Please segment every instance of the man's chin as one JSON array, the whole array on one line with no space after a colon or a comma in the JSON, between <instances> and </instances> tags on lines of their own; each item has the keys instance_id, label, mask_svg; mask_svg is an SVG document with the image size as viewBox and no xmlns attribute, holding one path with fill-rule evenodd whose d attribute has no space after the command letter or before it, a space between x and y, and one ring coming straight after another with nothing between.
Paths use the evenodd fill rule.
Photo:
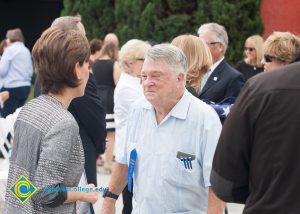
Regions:
<instances>
[{"instance_id":1,"label":"man's chin","mask_svg":"<svg viewBox=\"0 0 300 214\"><path fill-rule=\"evenodd\" d=\"M151 92L148 92L144 94L145 98L150 102L154 100L155 100L156 96L156 94Z\"/></svg>"}]
</instances>

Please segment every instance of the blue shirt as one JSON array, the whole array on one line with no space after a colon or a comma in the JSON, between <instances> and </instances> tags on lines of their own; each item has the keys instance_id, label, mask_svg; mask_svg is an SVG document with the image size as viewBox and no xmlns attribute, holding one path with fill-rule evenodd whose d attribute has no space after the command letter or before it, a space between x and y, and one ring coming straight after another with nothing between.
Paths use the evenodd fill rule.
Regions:
<instances>
[{"instance_id":1,"label":"blue shirt","mask_svg":"<svg viewBox=\"0 0 300 214\"><path fill-rule=\"evenodd\" d=\"M206 213L208 201L208 188L210 185L210 176L213 157L220 133L221 129L221 123L215 111L209 106L192 95L186 90L183 96L158 126L153 106L143 98L133 105L128 117L127 132L124 153L116 157L118 162L125 164L129 164L130 152L135 148L137 152L137 161L135 166L133 179L134 183L133 200L133 214L141 213L145 214L162 213L175 213L179 212L190 213ZM192 161L192 169L185 168L184 163L176 157L178 152L195 155L195 160Z\"/></svg>"},{"instance_id":2,"label":"blue shirt","mask_svg":"<svg viewBox=\"0 0 300 214\"><path fill-rule=\"evenodd\" d=\"M3 87L8 88L13 88L25 86L31 86L31 79L33 72L33 68L30 51L28 50L22 42L14 42L12 45L6 48L1 58L0 63L0 78L2 81Z\"/></svg>"}]
</instances>

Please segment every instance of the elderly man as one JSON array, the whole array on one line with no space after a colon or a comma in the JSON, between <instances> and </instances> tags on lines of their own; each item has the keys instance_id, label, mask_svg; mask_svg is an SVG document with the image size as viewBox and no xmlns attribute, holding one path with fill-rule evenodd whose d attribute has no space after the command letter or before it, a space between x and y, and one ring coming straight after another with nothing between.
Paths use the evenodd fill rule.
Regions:
<instances>
[{"instance_id":1,"label":"elderly man","mask_svg":"<svg viewBox=\"0 0 300 214\"><path fill-rule=\"evenodd\" d=\"M131 188L131 177L134 181L133 200L133 213L151 214L156 213L221 213L223 209L223 204L210 189L210 184L209 180L211 169L212 160L221 129L221 125L217 114L208 106L185 90L187 66L186 58L181 50L174 46L167 44L153 46L147 51L141 73L143 90L145 97L135 103L132 107L128 117L127 132L123 154L117 155L116 159L117 163L109 185L109 190L103 194L105 198L101 214L114 213L116 200L126 184Z\"/></svg>"},{"instance_id":2,"label":"elderly man","mask_svg":"<svg viewBox=\"0 0 300 214\"><path fill-rule=\"evenodd\" d=\"M207 44L209 48L212 55L213 60L213 64L202 80L200 93L199 98L202 99L207 99L217 103L228 97L237 97L241 88L244 84L244 78L242 74L230 66L226 61L224 57L228 44L228 36L225 28L219 24L213 23L202 24L198 30L199 37Z\"/></svg>"}]
</instances>

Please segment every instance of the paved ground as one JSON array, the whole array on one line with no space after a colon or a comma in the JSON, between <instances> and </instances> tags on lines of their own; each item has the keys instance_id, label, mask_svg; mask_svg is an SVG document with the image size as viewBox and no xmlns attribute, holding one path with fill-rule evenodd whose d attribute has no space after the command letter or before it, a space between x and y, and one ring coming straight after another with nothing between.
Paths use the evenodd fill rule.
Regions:
<instances>
[{"instance_id":1,"label":"paved ground","mask_svg":"<svg viewBox=\"0 0 300 214\"><path fill-rule=\"evenodd\" d=\"M3 212L3 193L5 192L4 187L5 189L4 184L7 177L8 171L8 162L3 160L4 159L0 159L0 214L4 213ZM97 173L98 187L107 187L110 179L111 175L106 174L103 169L104 168L97 168ZM243 209L243 205L233 204L228 204L228 206L229 214L241 214ZM102 203L102 194L99 194L99 199L97 203L94 206L96 214L100 214L100 210ZM116 214L121 214L122 206L122 198L120 197L117 202L117 210Z\"/></svg>"}]
</instances>

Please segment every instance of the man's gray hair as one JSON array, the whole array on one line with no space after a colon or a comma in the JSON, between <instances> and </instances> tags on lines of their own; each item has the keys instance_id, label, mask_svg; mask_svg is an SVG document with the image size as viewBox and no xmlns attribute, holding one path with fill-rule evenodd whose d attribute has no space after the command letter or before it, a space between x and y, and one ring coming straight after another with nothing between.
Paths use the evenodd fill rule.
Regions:
<instances>
[{"instance_id":1,"label":"man's gray hair","mask_svg":"<svg viewBox=\"0 0 300 214\"><path fill-rule=\"evenodd\" d=\"M228 37L227 32L224 26L220 25L216 23L207 23L202 25L201 25L199 29L198 30L198 35L201 36L201 34L208 32L210 32L213 34L214 34L216 41L211 41L214 42L222 42L220 43L224 44L224 55L225 55L228 45Z\"/></svg>"},{"instance_id":2,"label":"man's gray hair","mask_svg":"<svg viewBox=\"0 0 300 214\"><path fill-rule=\"evenodd\" d=\"M182 51L182 50L170 44L160 44L152 47L147 51L145 59L146 60L151 59L149 60L159 61L161 60L166 62L172 69L177 75L180 72L184 72L182 73L186 74L188 70L187 60L185 55Z\"/></svg>"}]
</instances>

